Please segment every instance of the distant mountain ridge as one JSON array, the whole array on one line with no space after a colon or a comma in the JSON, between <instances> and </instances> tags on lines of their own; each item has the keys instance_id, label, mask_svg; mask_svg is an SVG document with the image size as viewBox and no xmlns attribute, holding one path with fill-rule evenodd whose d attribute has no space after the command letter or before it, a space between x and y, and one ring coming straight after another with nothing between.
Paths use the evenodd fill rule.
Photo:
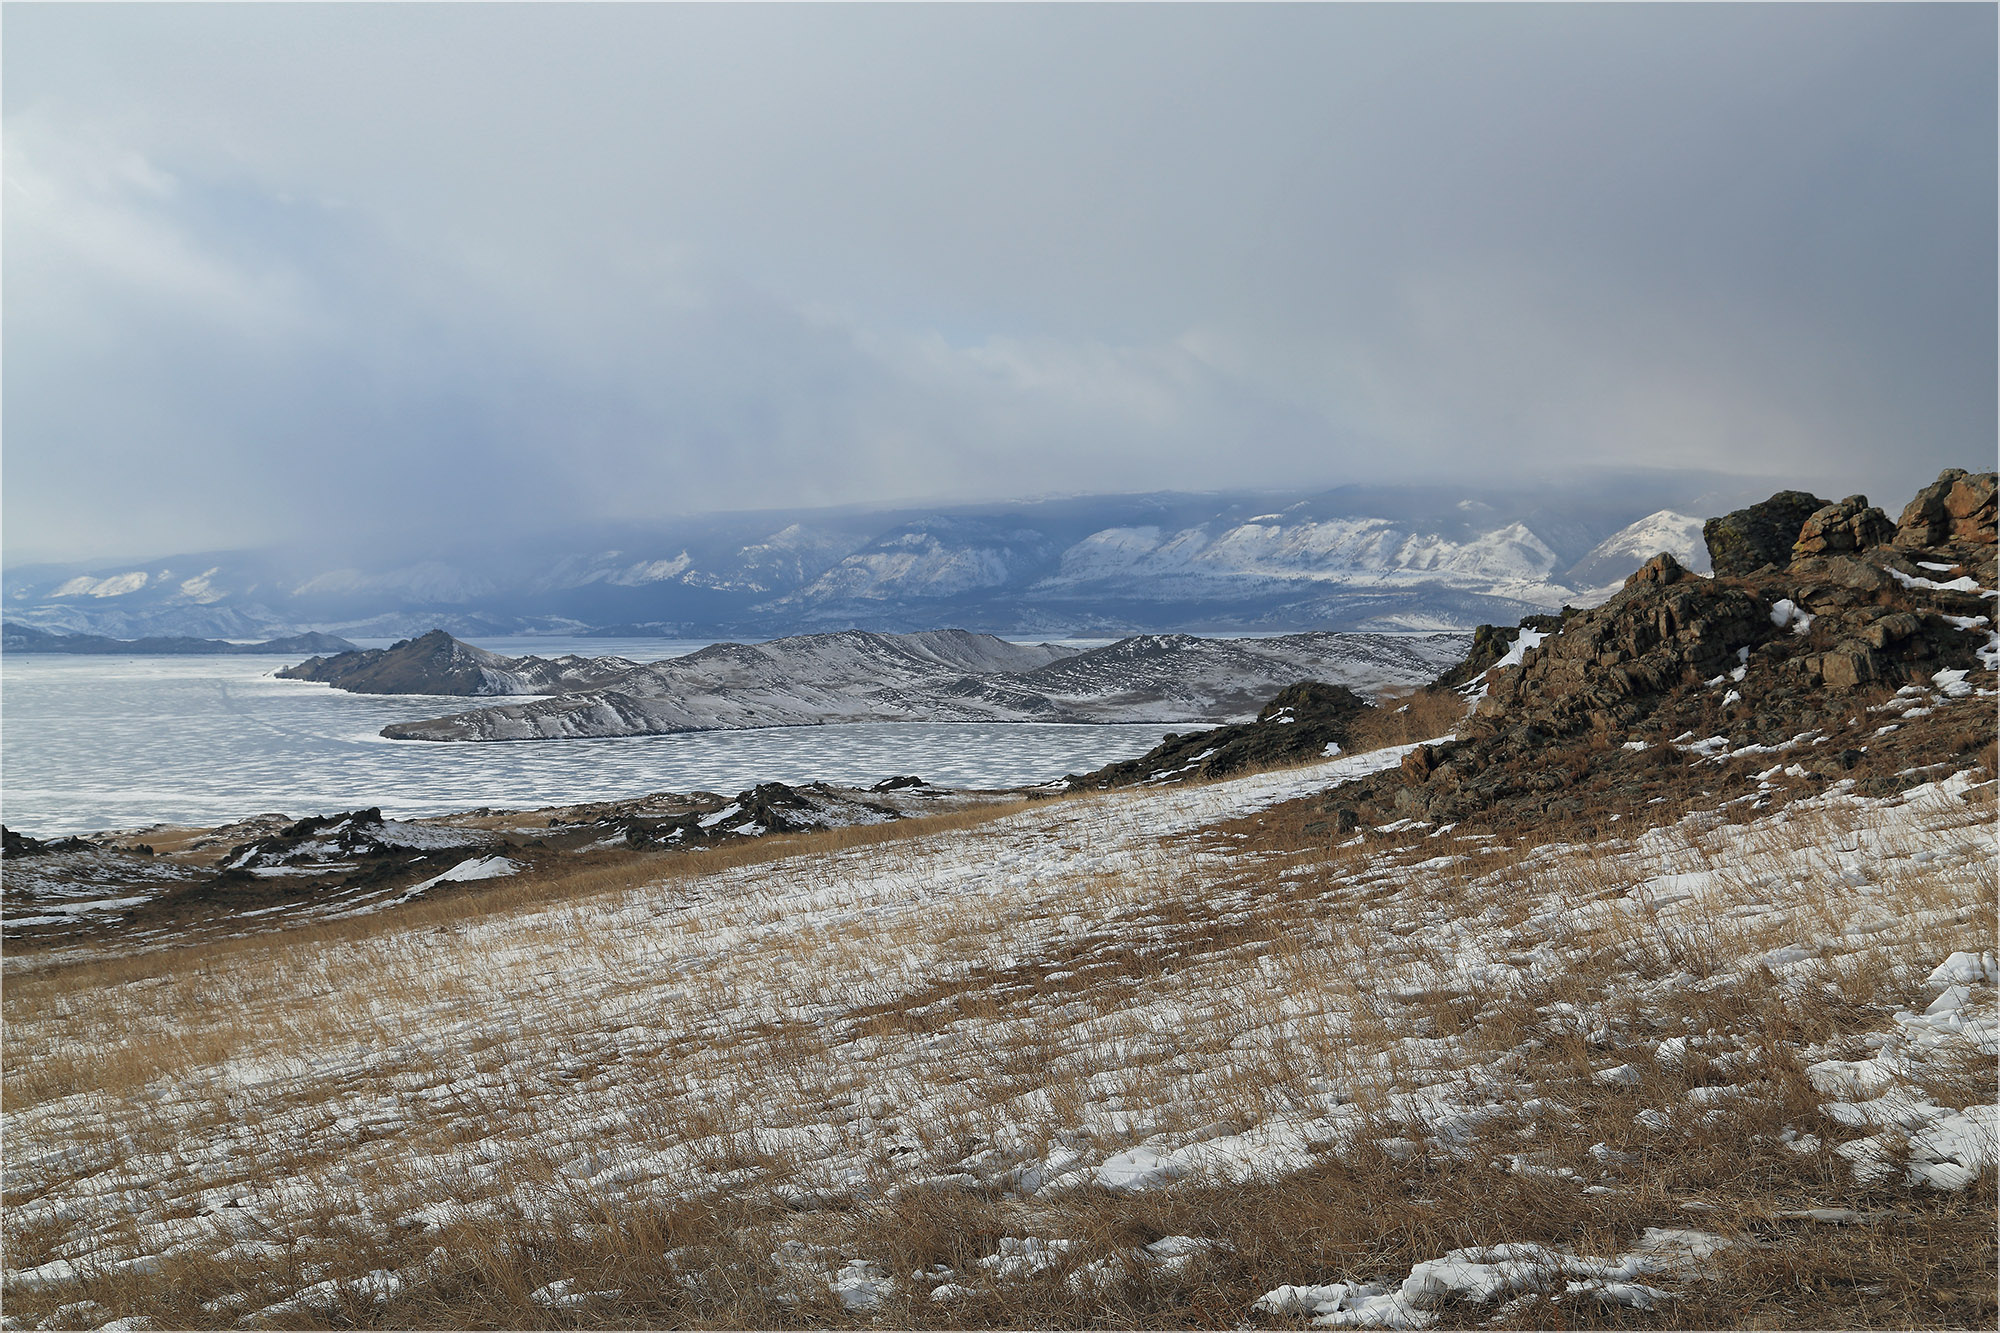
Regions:
<instances>
[{"instance_id":1,"label":"distant mountain ridge","mask_svg":"<svg viewBox=\"0 0 2000 1333\"><path fill-rule=\"evenodd\" d=\"M8 567L3 602L8 621L47 630L134 636L264 637L310 628L357 637L402 638L440 626L457 635L612 633L751 638L852 627L902 633L948 624L1009 635L1110 637L1139 632L1264 633L1310 628L1365 631L1463 629L1596 600L1661 548L1695 569L1705 560L1695 513L1718 512L1692 481L1654 481L1647 485L1471 497L1437 488L1349 488L1309 495L1136 495L932 509L744 514L501 540L485 551L347 560L315 551L192 554L126 567Z\"/></svg>"},{"instance_id":2,"label":"distant mountain ridge","mask_svg":"<svg viewBox=\"0 0 2000 1333\"><path fill-rule=\"evenodd\" d=\"M88 634L57 634L30 627L8 624L0 629L0 650L16 653L86 655L295 655L301 652L337 653L355 650L355 645L337 637L321 633L309 633L257 643L241 643L185 637L163 637L123 640Z\"/></svg>"}]
</instances>

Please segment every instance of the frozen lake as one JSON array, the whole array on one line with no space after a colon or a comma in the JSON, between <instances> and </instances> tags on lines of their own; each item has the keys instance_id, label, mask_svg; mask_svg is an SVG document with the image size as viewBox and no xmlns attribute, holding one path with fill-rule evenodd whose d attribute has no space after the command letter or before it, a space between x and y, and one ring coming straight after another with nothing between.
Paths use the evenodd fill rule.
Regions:
<instances>
[{"instance_id":1,"label":"frozen lake","mask_svg":"<svg viewBox=\"0 0 2000 1333\"><path fill-rule=\"evenodd\" d=\"M409 817L479 807L532 807L694 788L732 794L761 781L869 784L896 774L915 774L941 786L998 787L1043 782L1146 752L1172 727L941 723L877 723L631 738L492 744L389 742L376 734L384 725L478 707L483 701L453 697L356 695L271 675L293 658L260 656L114 657L9 654L0 660L0 814L8 826L38 836L172 823L212 824L270 811L302 816L379 805L391 816ZM489 638L478 645L508 655L580 653L654 660L694 651L706 641Z\"/></svg>"}]
</instances>

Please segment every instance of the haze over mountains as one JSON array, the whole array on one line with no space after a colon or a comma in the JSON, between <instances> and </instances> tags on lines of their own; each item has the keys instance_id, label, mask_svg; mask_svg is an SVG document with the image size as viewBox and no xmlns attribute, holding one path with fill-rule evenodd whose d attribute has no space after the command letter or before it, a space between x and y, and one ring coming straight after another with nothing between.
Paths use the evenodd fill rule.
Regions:
<instances>
[{"instance_id":1,"label":"haze over mountains","mask_svg":"<svg viewBox=\"0 0 2000 1333\"><path fill-rule=\"evenodd\" d=\"M366 558L315 549L196 554L100 566L23 566L5 571L7 621L53 631L250 638L320 629L353 637L401 637L441 627L456 634L593 633L753 637L854 627L903 632L949 625L1006 634L1105 635L1153 631L1454 630L1592 599L1662 548L1700 567L1699 516L1720 511L1730 496L1699 474L1509 495L1470 495L1441 488L1346 488L1313 494L1101 496L917 510L816 510L706 516L643 528L600 528L494 542L485 550L429 551L415 532L401 553Z\"/></svg>"}]
</instances>

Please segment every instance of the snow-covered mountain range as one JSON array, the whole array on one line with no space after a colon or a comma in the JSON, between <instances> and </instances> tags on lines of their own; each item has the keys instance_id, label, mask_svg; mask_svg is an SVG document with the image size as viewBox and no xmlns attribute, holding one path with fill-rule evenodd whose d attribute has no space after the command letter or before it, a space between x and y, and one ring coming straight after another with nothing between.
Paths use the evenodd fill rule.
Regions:
<instances>
[{"instance_id":1,"label":"snow-covered mountain range","mask_svg":"<svg viewBox=\"0 0 2000 1333\"><path fill-rule=\"evenodd\" d=\"M850 630L754 644L720 643L686 656L627 669L599 688L384 728L391 739L488 741L620 736L868 721L1218 722L1248 718L1281 687L1312 678L1366 690L1426 683L1465 655L1466 636L1309 633L1262 639L1207 639L1184 635L1141 635L1088 651L1056 645L1023 645L957 629L899 635Z\"/></svg>"},{"instance_id":2,"label":"snow-covered mountain range","mask_svg":"<svg viewBox=\"0 0 2000 1333\"><path fill-rule=\"evenodd\" d=\"M1651 555L1666 549L1691 568L1706 568L1698 514L1720 512L1728 497L1698 488L1712 479L1643 482L1476 497L1436 488L1349 488L1309 495L1135 495L937 509L743 514L568 533L497 536L487 550L436 551L414 536L410 551L344 554L315 549L190 555L111 566L11 566L5 571L4 616L10 622L58 632L258 638L317 629L353 637L402 637L440 626L457 634L608 633L754 637L854 627L903 632L950 624L1006 634L1105 636L1145 631L1455 630L1595 600Z\"/></svg>"}]
</instances>

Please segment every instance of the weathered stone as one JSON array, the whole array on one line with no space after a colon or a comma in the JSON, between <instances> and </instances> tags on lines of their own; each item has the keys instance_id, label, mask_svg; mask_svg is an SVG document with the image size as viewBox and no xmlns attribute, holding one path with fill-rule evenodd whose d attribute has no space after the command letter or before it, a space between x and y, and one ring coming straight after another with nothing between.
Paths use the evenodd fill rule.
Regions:
<instances>
[{"instance_id":1,"label":"weathered stone","mask_svg":"<svg viewBox=\"0 0 2000 1333\"><path fill-rule=\"evenodd\" d=\"M1707 521L1703 530L1715 576L1742 576L1769 564L1784 564L1792 559L1792 549L1807 519L1829 503L1825 500L1803 491L1782 491L1762 502Z\"/></svg>"},{"instance_id":2,"label":"weathered stone","mask_svg":"<svg viewBox=\"0 0 2000 1333\"><path fill-rule=\"evenodd\" d=\"M1789 571L1803 593L1808 605L1814 605L1813 592L1816 587L1837 587L1870 594L1883 591L1894 586L1894 580L1881 566L1851 556L1833 555L1829 556L1808 556L1794 562Z\"/></svg>"},{"instance_id":3,"label":"weathered stone","mask_svg":"<svg viewBox=\"0 0 2000 1333\"><path fill-rule=\"evenodd\" d=\"M1863 643L1849 640L1842 643L1820 657L1820 674L1828 686L1836 688L1851 688L1880 678L1880 661L1874 652Z\"/></svg>"},{"instance_id":4,"label":"weathered stone","mask_svg":"<svg viewBox=\"0 0 2000 1333\"><path fill-rule=\"evenodd\" d=\"M1864 495L1853 495L1833 504L1826 505L1807 517L1793 546L1793 557L1817 555L1863 550L1885 543L1896 535L1897 529L1881 509L1869 505Z\"/></svg>"},{"instance_id":5,"label":"weathered stone","mask_svg":"<svg viewBox=\"0 0 2000 1333\"><path fill-rule=\"evenodd\" d=\"M1629 588L1639 584L1657 584L1664 585L1676 583L1690 576L1671 553L1661 552L1649 560L1625 580L1624 587Z\"/></svg>"},{"instance_id":6,"label":"weathered stone","mask_svg":"<svg viewBox=\"0 0 2000 1333\"><path fill-rule=\"evenodd\" d=\"M1962 469L1952 468L1940 472L1938 479L1918 492L1901 514L1895 541L1900 546L1922 548L1953 540L1985 544L1995 543L1996 473L1971 474Z\"/></svg>"},{"instance_id":7,"label":"weathered stone","mask_svg":"<svg viewBox=\"0 0 2000 1333\"><path fill-rule=\"evenodd\" d=\"M1921 621L1913 614L1906 612L1895 612L1872 623L1863 632L1862 636L1869 645L1877 650L1884 649L1917 633L1921 628Z\"/></svg>"}]
</instances>

